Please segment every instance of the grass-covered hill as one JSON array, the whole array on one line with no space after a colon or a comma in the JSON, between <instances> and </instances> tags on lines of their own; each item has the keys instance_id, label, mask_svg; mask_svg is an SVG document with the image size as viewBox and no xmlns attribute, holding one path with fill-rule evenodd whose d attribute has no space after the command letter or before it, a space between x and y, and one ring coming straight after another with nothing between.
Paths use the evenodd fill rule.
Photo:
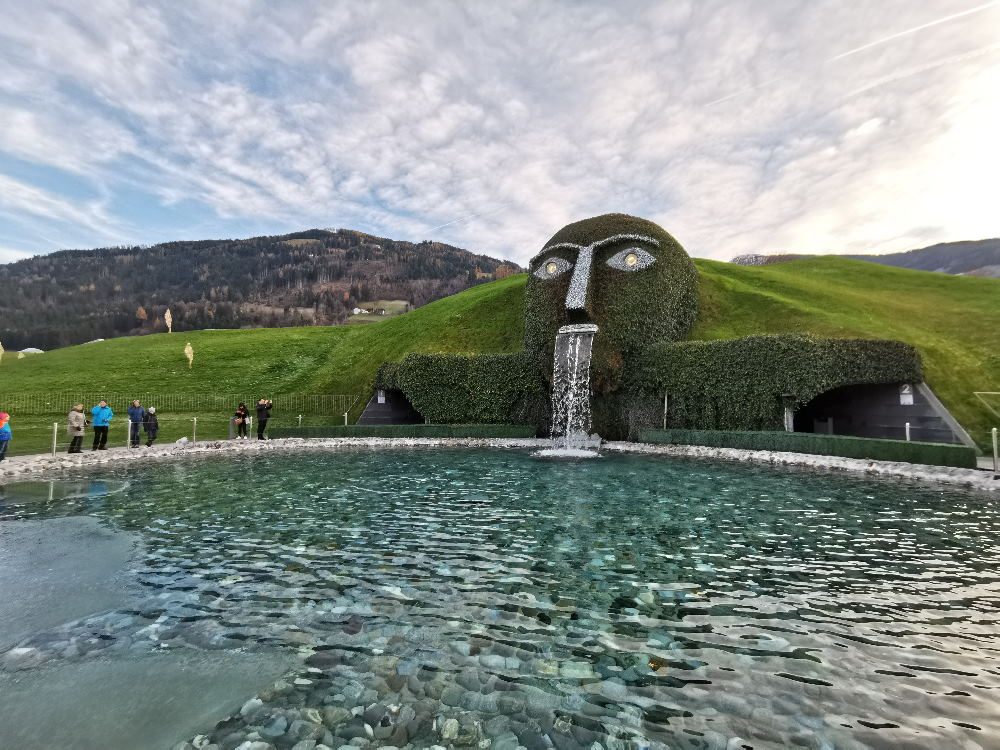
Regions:
<instances>
[{"instance_id":1,"label":"grass-covered hill","mask_svg":"<svg viewBox=\"0 0 1000 750\"><path fill-rule=\"evenodd\" d=\"M368 397L375 372L382 361L397 360L413 351L464 353L517 351L522 342L524 274L464 291L395 318L364 326L201 331L125 338L61 349L17 360L7 353L0 364L0 406L14 394L97 394L102 392L242 396L248 399L267 394L276 400L275 420L293 416L281 410L281 394L360 394L351 418L356 418ZM900 339L916 346L924 359L927 380L956 416L984 446L989 428L999 421L973 397L973 391L1000 391L1000 280L946 275L900 269L836 257L818 257L756 268L699 260L701 309L694 338L723 339L758 333L804 332L825 336L856 336ZM181 414L175 406L179 435L182 421L200 413L199 434L221 436L226 414L205 414L197 407ZM23 425L34 420L42 445L45 420L25 414ZM194 350L194 366L189 369L182 349L190 341ZM52 403L52 414L63 414L72 404ZM55 417L47 417L49 435Z\"/></svg>"},{"instance_id":2,"label":"grass-covered hill","mask_svg":"<svg viewBox=\"0 0 1000 750\"><path fill-rule=\"evenodd\" d=\"M1000 238L971 241L946 242L914 250L877 255L867 254L841 256L879 264L914 270L936 271L950 274L1000 278ZM730 262L750 266L758 266L816 257L816 255L792 254L752 254L735 256Z\"/></svg>"}]
</instances>

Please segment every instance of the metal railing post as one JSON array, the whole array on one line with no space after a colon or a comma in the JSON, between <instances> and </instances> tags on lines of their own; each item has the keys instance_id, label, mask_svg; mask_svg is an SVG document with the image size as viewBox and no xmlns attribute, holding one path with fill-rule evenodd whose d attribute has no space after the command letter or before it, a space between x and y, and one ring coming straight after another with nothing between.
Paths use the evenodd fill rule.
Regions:
<instances>
[{"instance_id":1,"label":"metal railing post","mask_svg":"<svg viewBox=\"0 0 1000 750\"><path fill-rule=\"evenodd\" d=\"M192 443L196 442L197 419L197 417L193 417L192 420L193 424L192 433Z\"/></svg>"},{"instance_id":2,"label":"metal railing post","mask_svg":"<svg viewBox=\"0 0 1000 750\"><path fill-rule=\"evenodd\" d=\"M998 455L998 428L992 428L993 467L994 479L1000 477L1000 455Z\"/></svg>"},{"instance_id":3,"label":"metal railing post","mask_svg":"<svg viewBox=\"0 0 1000 750\"><path fill-rule=\"evenodd\" d=\"M301 427L303 415L299 414L298 417L298 427Z\"/></svg>"},{"instance_id":4,"label":"metal railing post","mask_svg":"<svg viewBox=\"0 0 1000 750\"><path fill-rule=\"evenodd\" d=\"M126 420L126 424L127 428L125 446L126 448L130 447L131 439L131 434L132 424L130 419Z\"/></svg>"},{"instance_id":5,"label":"metal railing post","mask_svg":"<svg viewBox=\"0 0 1000 750\"><path fill-rule=\"evenodd\" d=\"M55 456L57 451L58 422L53 422L52 445L52 456ZM994 431L994 446L996 442L995 430Z\"/></svg>"},{"instance_id":6,"label":"metal railing post","mask_svg":"<svg viewBox=\"0 0 1000 750\"><path fill-rule=\"evenodd\" d=\"M909 442L911 439L911 430L910 423L906 421L905 426L905 440Z\"/></svg>"},{"instance_id":7,"label":"metal railing post","mask_svg":"<svg viewBox=\"0 0 1000 750\"><path fill-rule=\"evenodd\" d=\"M344 426L347 426L348 424L348 413L350 412L345 412L343 416L344 416Z\"/></svg>"}]
</instances>

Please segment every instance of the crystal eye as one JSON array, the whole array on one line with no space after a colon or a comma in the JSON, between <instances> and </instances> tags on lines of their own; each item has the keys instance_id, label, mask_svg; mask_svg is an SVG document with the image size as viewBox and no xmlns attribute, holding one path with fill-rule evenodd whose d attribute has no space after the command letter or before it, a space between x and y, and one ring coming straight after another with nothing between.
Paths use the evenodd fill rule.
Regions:
<instances>
[{"instance_id":1,"label":"crystal eye","mask_svg":"<svg viewBox=\"0 0 1000 750\"><path fill-rule=\"evenodd\" d=\"M571 262L556 256L552 256L542 262L538 268L534 271L534 275L538 278L548 280L556 277L573 267Z\"/></svg>"},{"instance_id":2,"label":"crystal eye","mask_svg":"<svg viewBox=\"0 0 1000 750\"><path fill-rule=\"evenodd\" d=\"M656 258L644 249L638 248L628 248L617 253L606 261L607 265L618 270L629 271L636 271L644 269L656 262Z\"/></svg>"}]
</instances>

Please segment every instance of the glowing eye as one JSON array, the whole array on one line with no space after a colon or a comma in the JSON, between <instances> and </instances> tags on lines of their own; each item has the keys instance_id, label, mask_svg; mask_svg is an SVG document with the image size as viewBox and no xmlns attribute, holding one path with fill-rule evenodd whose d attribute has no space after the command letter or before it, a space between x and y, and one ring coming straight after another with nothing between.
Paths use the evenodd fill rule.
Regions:
<instances>
[{"instance_id":1,"label":"glowing eye","mask_svg":"<svg viewBox=\"0 0 1000 750\"><path fill-rule=\"evenodd\" d=\"M533 273L538 278L548 280L558 276L572 268L572 263L562 258L556 256L552 256L542 262L538 268Z\"/></svg>"},{"instance_id":2,"label":"glowing eye","mask_svg":"<svg viewBox=\"0 0 1000 750\"><path fill-rule=\"evenodd\" d=\"M640 248L630 248L617 253L607 260L607 265L618 270L627 271L636 271L644 269L656 262L656 258L644 249Z\"/></svg>"}]
</instances>

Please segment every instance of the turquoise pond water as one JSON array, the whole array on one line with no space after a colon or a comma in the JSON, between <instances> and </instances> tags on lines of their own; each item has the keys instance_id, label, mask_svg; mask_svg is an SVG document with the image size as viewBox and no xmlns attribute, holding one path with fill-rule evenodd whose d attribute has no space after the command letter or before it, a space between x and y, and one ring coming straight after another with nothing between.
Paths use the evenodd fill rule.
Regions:
<instances>
[{"instance_id":1,"label":"turquoise pond water","mask_svg":"<svg viewBox=\"0 0 1000 750\"><path fill-rule=\"evenodd\" d=\"M329 745L564 748L915 747L989 747L1000 741L1000 513L994 498L842 476L647 456L615 456L579 463L540 462L519 451L399 450L278 455L154 464L0 488L0 540L8 551L24 547L20 574L0 579L0 597L18 600L0 620L0 746L43 747L52 742L51 712L64 712L58 741L105 747L170 747L194 739L221 748ZM134 705L97 693L65 686L97 682L128 694ZM213 682L223 691L194 710L168 698L189 693L210 696ZM56 541L61 562L33 563L47 539ZM58 706L50 703L53 686L64 687Z\"/></svg>"}]
</instances>

